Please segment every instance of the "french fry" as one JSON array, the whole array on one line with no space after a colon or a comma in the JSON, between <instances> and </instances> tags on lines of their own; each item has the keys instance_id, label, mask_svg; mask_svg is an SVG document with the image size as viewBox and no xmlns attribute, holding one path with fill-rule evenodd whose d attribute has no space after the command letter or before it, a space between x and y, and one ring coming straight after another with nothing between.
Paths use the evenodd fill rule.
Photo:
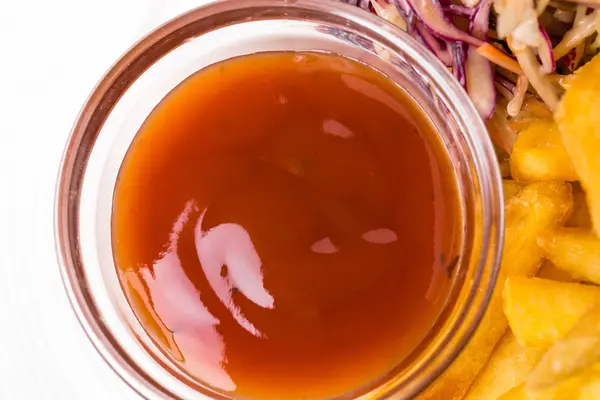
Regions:
<instances>
[{"instance_id":1,"label":"french fry","mask_svg":"<svg viewBox=\"0 0 600 400\"><path fill-rule=\"evenodd\" d=\"M504 201L506 205L510 199L518 194L522 190L525 185L514 180L508 179L503 179L502 185L503 186Z\"/></svg>"},{"instance_id":2,"label":"french fry","mask_svg":"<svg viewBox=\"0 0 600 400\"><path fill-rule=\"evenodd\" d=\"M537 275L538 278L546 279L563 282L571 282L575 280L569 273L563 270L556 267L553 263L546 259L543 262Z\"/></svg>"},{"instance_id":3,"label":"french fry","mask_svg":"<svg viewBox=\"0 0 600 400\"><path fill-rule=\"evenodd\" d=\"M511 276L532 276L536 274L541 264L541 250L537 247L536 239L541 233L554 226L562 224L568 217L572 211L573 205L572 190L570 184L555 182L542 182L526 185L519 194L510 199L506 207L505 216L505 242L502 265L500 271L500 279L498 284L502 284L504 279ZM499 296L503 286L498 285L499 289Z\"/></svg>"},{"instance_id":4,"label":"french fry","mask_svg":"<svg viewBox=\"0 0 600 400\"><path fill-rule=\"evenodd\" d=\"M497 399L500 400L596 400L600 399L600 364L595 364L591 369L581 374L557 383L551 387L535 390L530 389L524 384L519 385Z\"/></svg>"},{"instance_id":5,"label":"french fry","mask_svg":"<svg viewBox=\"0 0 600 400\"><path fill-rule=\"evenodd\" d=\"M562 142L561 136L555 123L550 120L537 120L520 132L514 145L510 161L511 175L515 180L523 182L552 181L576 181L578 177Z\"/></svg>"},{"instance_id":6,"label":"french fry","mask_svg":"<svg viewBox=\"0 0 600 400\"><path fill-rule=\"evenodd\" d=\"M555 343L542 358L533 370L527 381L527 389L540 389L552 386L582 373L600 361L600 301L577 322L575 326L562 338Z\"/></svg>"},{"instance_id":7,"label":"french fry","mask_svg":"<svg viewBox=\"0 0 600 400\"><path fill-rule=\"evenodd\" d=\"M527 394L524 387L524 384L520 384L507 392L503 395L497 398L499 400L528 400Z\"/></svg>"},{"instance_id":8,"label":"french fry","mask_svg":"<svg viewBox=\"0 0 600 400\"><path fill-rule=\"evenodd\" d=\"M600 240L590 230L583 228L555 228L541 234L538 238L538 244L543 251L545 257L549 259L554 265L568 273L576 279L584 280L598 284L600 284Z\"/></svg>"},{"instance_id":9,"label":"french fry","mask_svg":"<svg viewBox=\"0 0 600 400\"><path fill-rule=\"evenodd\" d=\"M498 400L573 400L577 399L583 383L583 378L578 376L570 379L552 387L539 390L528 390L525 384L521 384L498 398Z\"/></svg>"},{"instance_id":10,"label":"french fry","mask_svg":"<svg viewBox=\"0 0 600 400\"><path fill-rule=\"evenodd\" d=\"M464 400L481 400L496 399L512 388L525 382L527 376L539 361L546 350L545 348L526 348L520 345L510 330L505 333L505 334L496 347L484 368L477 377Z\"/></svg>"},{"instance_id":11,"label":"french fry","mask_svg":"<svg viewBox=\"0 0 600 400\"><path fill-rule=\"evenodd\" d=\"M418 398L422 400L434 399L455 400L463 398L479 372L487 361L496 345L506 330L507 322L502 309L502 286L507 277L518 275L532 276L536 274L542 261L541 252L536 243L536 238L540 233L553 226L564 222L572 210L573 203L571 186L565 183L550 182L546 183L535 183L525 186L519 194L510 199L506 207L505 240L502 263L496 287L482 321L469 342L453 363L431 387Z\"/></svg>"},{"instance_id":12,"label":"french fry","mask_svg":"<svg viewBox=\"0 0 600 400\"><path fill-rule=\"evenodd\" d=\"M590 310L596 302L600 301L600 287L575 283L557 282L538 278L512 277L506 280L504 287L504 311L512 331L520 344L527 347L540 347L549 346L569 332L581 317Z\"/></svg>"},{"instance_id":13,"label":"french fry","mask_svg":"<svg viewBox=\"0 0 600 400\"><path fill-rule=\"evenodd\" d=\"M569 87L566 91L555 114L555 118L564 144L576 171L587 194L588 202L594 228L597 234L600 234L600 159L598 155L600 151L600 78L600 55L596 55L592 60L577 70Z\"/></svg>"},{"instance_id":14,"label":"french fry","mask_svg":"<svg viewBox=\"0 0 600 400\"><path fill-rule=\"evenodd\" d=\"M577 400L596 400L600 399L600 364L596 364L588 374L587 374L586 378L579 389L579 395Z\"/></svg>"},{"instance_id":15,"label":"french fry","mask_svg":"<svg viewBox=\"0 0 600 400\"><path fill-rule=\"evenodd\" d=\"M547 350L547 347L524 347L519 344L512 332L508 330L495 348L484 368L477 377L473 385L464 400L478 400L496 399L512 388L524 383L528 375ZM568 282L572 280L571 276L564 271L559 269L547 260L544 260L537 276L542 278Z\"/></svg>"},{"instance_id":16,"label":"french fry","mask_svg":"<svg viewBox=\"0 0 600 400\"><path fill-rule=\"evenodd\" d=\"M581 186L577 181L573 185L574 208L573 212L567 221L566 220L565 226L570 227L582 227L591 228L592 226L590 214L585 193Z\"/></svg>"}]
</instances>

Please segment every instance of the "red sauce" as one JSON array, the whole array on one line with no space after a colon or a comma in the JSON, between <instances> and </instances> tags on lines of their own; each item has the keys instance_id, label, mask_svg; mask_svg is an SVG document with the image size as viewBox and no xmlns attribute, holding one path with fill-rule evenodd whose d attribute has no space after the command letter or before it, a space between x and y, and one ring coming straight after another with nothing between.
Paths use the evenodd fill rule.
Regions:
<instances>
[{"instance_id":1,"label":"red sauce","mask_svg":"<svg viewBox=\"0 0 600 400\"><path fill-rule=\"evenodd\" d=\"M267 53L229 60L201 70L174 89L151 113L130 148L118 177L113 210L113 249L122 286L137 317L158 346L194 378L218 390L247 398L284 399L316 399L344 393L372 382L400 364L426 336L444 304L449 284L446 268L454 256L460 236L457 192L450 162L428 120L408 96L383 75L359 63L337 56L312 53Z\"/></svg>"}]
</instances>

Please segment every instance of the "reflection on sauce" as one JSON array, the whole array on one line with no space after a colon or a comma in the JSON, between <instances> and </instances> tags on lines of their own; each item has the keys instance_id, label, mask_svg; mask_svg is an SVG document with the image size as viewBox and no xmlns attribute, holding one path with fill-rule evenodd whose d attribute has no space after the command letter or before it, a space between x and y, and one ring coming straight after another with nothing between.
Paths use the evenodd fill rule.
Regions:
<instances>
[{"instance_id":1,"label":"reflection on sauce","mask_svg":"<svg viewBox=\"0 0 600 400\"><path fill-rule=\"evenodd\" d=\"M424 338L445 302L448 283L444 261L456 258L460 220L451 168L425 118L405 95L380 74L350 60L323 54L271 53L231 60L202 70L181 84L153 111L133 143L122 166L116 188L113 212L113 248L121 282L132 308L149 335L166 354L199 381L218 390L246 398L288 400L326 398L354 390L377 379L401 363Z\"/></svg>"},{"instance_id":2,"label":"reflection on sauce","mask_svg":"<svg viewBox=\"0 0 600 400\"><path fill-rule=\"evenodd\" d=\"M264 287L261 269L262 264L250 237L247 231L241 225L229 223L221 224L206 231L201 228L205 210L199 219L195 229L195 244L199 260L205 275L211 287L221 301L228 309L238 323L254 336L263 337L265 336L243 316L238 306L233 303L232 292L234 288L258 306L269 309L274 308L274 300Z\"/></svg>"},{"instance_id":3,"label":"reflection on sauce","mask_svg":"<svg viewBox=\"0 0 600 400\"><path fill-rule=\"evenodd\" d=\"M234 391L236 386L223 368L224 346L223 339L215 328L219 324L219 320L209 312L200 299L198 291L182 270L178 252L178 239L184 225L188 222L190 214L194 208L194 201L189 201L174 223L167 248L154 263L152 268L139 268L137 275L130 269L125 275L130 282L139 282L140 277L143 282L140 286L145 287L144 291L137 290L139 296L149 295L147 307L154 311L154 316L161 325L163 334L169 337L169 349L177 354L176 359L185 362L189 369L198 377L215 387L228 391ZM202 337L203 341L197 341L196 337Z\"/></svg>"}]
</instances>

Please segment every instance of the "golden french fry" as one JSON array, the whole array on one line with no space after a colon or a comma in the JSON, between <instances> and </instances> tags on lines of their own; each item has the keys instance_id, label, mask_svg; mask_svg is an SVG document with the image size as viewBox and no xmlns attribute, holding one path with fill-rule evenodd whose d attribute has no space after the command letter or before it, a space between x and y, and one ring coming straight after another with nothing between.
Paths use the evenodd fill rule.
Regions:
<instances>
[{"instance_id":1,"label":"golden french fry","mask_svg":"<svg viewBox=\"0 0 600 400\"><path fill-rule=\"evenodd\" d=\"M498 397L498 400L528 400L527 394L524 387L524 384L520 384L520 385L513 388L500 397Z\"/></svg>"},{"instance_id":2,"label":"golden french fry","mask_svg":"<svg viewBox=\"0 0 600 400\"><path fill-rule=\"evenodd\" d=\"M556 124L550 120L537 120L520 132L514 145L510 161L511 175L515 180L523 182L552 181L574 181L578 179L570 158L566 151Z\"/></svg>"},{"instance_id":3,"label":"golden french fry","mask_svg":"<svg viewBox=\"0 0 600 400\"><path fill-rule=\"evenodd\" d=\"M546 259L543 262L537 275L538 278L546 279L563 282L571 282L575 280L569 273L563 270L556 267L553 263Z\"/></svg>"},{"instance_id":4,"label":"golden french fry","mask_svg":"<svg viewBox=\"0 0 600 400\"><path fill-rule=\"evenodd\" d=\"M533 369L547 350L547 346L541 347L524 347L519 344L512 332L508 330L495 348L484 368L477 377L473 385L464 400L479 400L495 399L512 388L525 382L527 376ZM559 269L547 260L544 260L537 275L541 278L567 282L572 281L572 277L564 271Z\"/></svg>"},{"instance_id":5,"label":"golden french fry","mask_svg":"<svg viewBox=\"0 0 600 400\"><path fill-rule=\"evenodd\" d=\"M535 390L531 390L524 384L517 386L502 396L497 400L596 400L600 399L600 363L591 367L588 371L563 381L559 382L552 386L547 388Z\"/></svg>"},{"instance_id":6,"label":"golden french fry","mask_svg":"<svg viewBox=\"0 0 600 400\"><path fill-rule=\"evenodd\" d=\"M502 396L497 400L596 400L600 399L600 364L596 364L589 370L581 374L563 381L559 382L551 387L535 390L528 389L526 385L522 384L514 388Z\"/></svg>"},{"instance_id":7,"label":"golden french fry","mask_svg":"<svg viewBox=\"0 0 600 400\"><path fill-rule=\"evenodd\" d=\"M600 151L600 78L600 55L596 55L592 60L577 70L555 114L555 119L562 136L563 143L586 192L592 220L596 233L600 235L600 159L598 155Z\"/></svg>"},{"instance_id":8,"label":"golden french fry","mask_svg":"<svg viewBox=\"0 0 600 400\"><path fill-rule=\"evenodd\" d=\"M546 348L526 348L520 345L513 334L508 330L495 348L490 358L487 362L484 368L477 377L464 400L481 400L496 399L512 388L521 384L526 380L527 374L529 374L545 352Z\"/></svg>"},{"instance_id":9,"label":"golden french fry","mask_svg":"<svg viewBox=\"0 0 600 400\"><path fill-rule=\"evenodd\" d=\"M526 388L525 384L521 384L498 398L498 400L572 400L577 399L581 390L583 382L583 377L578 376L564 381L557 385L539 390L531 390Z\"/></svg>"},{"instance_id":10,"label":"golden french fry","mask_svg":"<svg viewBox=\"0 0 600 400\"><path fill-rule=\"evenodd\" d=\"M518 194L522 190L525 185L514 180L508 179L503 179L503 187L504 201L506 205L510 199Z\"/></svg>"},{"instance_id":11,"label":"golden french fry","mask_svg":"<svg viewBox=\"0 0 600 400\"><path fill-rule=\"evenodd\" d=\"M600 399L600 364L596 364L584 379L584 381L579 389L579 395L577 400L596 400Z\"/></svg>"},{"instance_id":12,"label":"golden french fry","mask_svg":"<svg viewBox=\"0 0 600 400\"><path fill-rule=\"evenodd\" d=\"M582 227L591 228L592 224L589 209L587 203L586 195L580 184L576 181L573 185L574 209L572 214L566 222L564 226L571 227Z\"/></svg>"},{"instance_id":13,"label":"golden french fry","mask_svg":"<svg viewBox=\"0 0 600 400\"><path fill-rule=\"evenodd\" d=\"M550 346L558 339L562 337L573 328L579 319L593 307L596 302L600 301L600 287L576 283L558 282L538 278L512 277L506 280L504 287L504 311L512 331L520 344L529 347L539 347Z\"/></svg>"},{"instance_id":14,"label":"golden french fry","mask_svg":"<svg viewBox=\"0 0 600 400\"><path fill-rule=\"evenodd\" d=\"M568 75L559 75L557 79L558 79L558 83L563 89L567 90L571 87L573 82L575 78L575 74L570 74Z\"/></svg>"},{"instance_id":15,"label":"golden french fry","mask_svg":"<svg viewBox=\"0 0 600 400\"><path fill-rule=\"evenodd\" d=\"M463 398L475 378L487 361L496 345L506 330L507 322L502 309L502 289L505 279L510 276L519 275L532 276L536 274L542 261L541 252L536 242L536 238L540 233L557 224L564 222L572 210L573 203L571 186L565 183L547 182L529 184L517 195L510 199L506 207L505 240L502 263L496 287L482 321L469 342L453 363L431 387L418 398L422 400L433 399L455 400Z\"/></svg>"},{"instance_id":16,"label":"golden french fry","mask_svg":"<svg viewBox=\"0 0 600 400\"><path fill-rule=\"evenodd\" d=\"M583 228L555 228L542 233L538 238L538 244L543 251L545 257L551 261L557 267L564 270L576 279L584 280L598 284L600 284L600 241L591 230Z\"/></svg>"},{"instance_id":17,"label":"golden french fry","mask_svg":"<svg viewBox=\"0 0 600 400\"><path fill-rule=\"evenodd\" d=\"M504 394L496 399L500 400L528 400L527 394L524 387L524 384L521 384L517 386L508 391Z\"/></svg>"},{"instance_id":18,"label":"golden french fry","mask_svg":"<svg viewBox=\"0 0 600 400\"><path fill-rule=\"evenodd\" d=\"M600 361L600 302L578 321L565 337L558 340L547 352L533 370L527 381L527 389L539 389L555 385L584 372Z\"/></svg>"},{"instance_id":19,"label":"golden french fry","mask_svg":"<svg viewBox=\"0 0 600 400\"><path fill-rule=\"evenodd\" d=\"M536 239L541 233L554 226L562 224L569 216L572 211L573 205L572 190L570 184L555 182L542 182L526 185L519 194L510 199L506 207L505 216L505 242L499 284L507 277L515 275L532 276L536 274L541 264L541 250L537 247Z\"/></svg>"}]
</instances>

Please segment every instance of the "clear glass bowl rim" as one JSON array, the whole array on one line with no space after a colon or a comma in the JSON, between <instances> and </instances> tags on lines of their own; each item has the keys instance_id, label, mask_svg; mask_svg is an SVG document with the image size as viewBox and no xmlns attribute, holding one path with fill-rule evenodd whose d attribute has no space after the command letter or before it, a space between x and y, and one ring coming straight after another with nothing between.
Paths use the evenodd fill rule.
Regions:
<instances>
[{"instance_id":1,"label":"clear glass bowl rim","mask_svg":"<svg viewBox=\"0 0 600 400\"><path fill-rule=\"evenodd\" d=\"M355 7L328 0L247 0L243 1L219 0L181 15L148 34L123 55L104 76L90 95L78 117L70 135L60 168L56 192L55 215L55 235L58 259L64 284L71 304L85 332L98 351L115 372L130 386L144 397L170 396L168 388L156 387L156 382L136 366L132 366L127 354L113 345L110 333L102 326L101 317L102 312L95 307L93 300L81 285L86 270L78 258L78 210L80 192L88 157L94 142L113 106L134 81L145 72L145 68L135 71L139 65L149 66L185 41L167 43L173 36L206 17L221 12L244 9L265 8L278 9L284 17L286 8L302 8L324 13L332 13L357 23L362 27L374 31L392 41L400 41L412 51L424 49L403 32L378 18ZM473 292L471 298L479 296L477 306L458 342L454 344L453 357L447 357L412 390L414 394L421 391L437 378L452 362L467 343L482 317L493 291L498 271L503 242L504 216L502 208L501 179L486 129L463 90L445 68L428 52L421 51L418 57L439 77L444 80L444 87L464 103L465 119L471 122L469 132L474 140L475 152L480 155L490 175L482 178L483 235L481 248L485 254L480 255L479 268L475 278L482 280L478 293ZM156 46L167 49L153 59L143 59ZM483 277L485 268L491 264L492 269ZM394 395L396 390L387 392L387 396Z\"/></svg>"}]
</instances>

